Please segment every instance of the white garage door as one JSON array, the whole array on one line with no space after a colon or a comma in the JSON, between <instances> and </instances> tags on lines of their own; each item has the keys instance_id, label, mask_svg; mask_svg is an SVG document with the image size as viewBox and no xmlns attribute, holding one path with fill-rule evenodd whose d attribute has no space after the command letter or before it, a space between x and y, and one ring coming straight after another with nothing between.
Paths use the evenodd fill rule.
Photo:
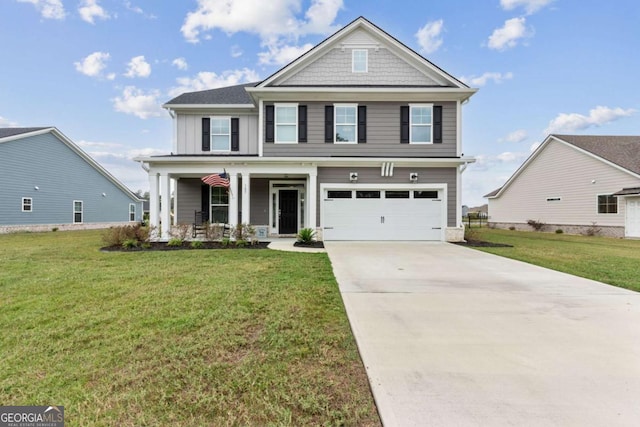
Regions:
<instances>
[{"instance_id":1,"label":"white garage door","mask_svg":"<svg viewBox=\"0 0 640 427\"><path fill-rule=\"evenodd\" d=\"M324 191L322 206L324 240L442 240L444 227L442 211L444 202L437 190L357 190L353 189L337 190L330 189Z\"/></svg>"},{"instance_id":2,"label":"white garage door","mask_svg":"<svg viewBox=\"0 0 640 427\"><path fill-rule=\"evenodd\" d=\"M628 237L640 237L640 198L634 198L627 198L626 205L626 213L625 236Z\"/></svg>"}]
</instances>

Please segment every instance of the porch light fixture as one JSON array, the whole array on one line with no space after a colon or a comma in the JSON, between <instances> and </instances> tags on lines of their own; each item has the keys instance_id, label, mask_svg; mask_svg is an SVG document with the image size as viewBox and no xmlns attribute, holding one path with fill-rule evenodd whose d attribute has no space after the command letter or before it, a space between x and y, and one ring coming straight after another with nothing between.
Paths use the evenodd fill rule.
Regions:
<instances>
[{"instance_id":1,"label":"porch light fixture","mask_svg":"<svg viewBox=\"0 0 640 427\"><path fill-rule=\"evenodd\" d=\"M36 184L36 186L34 186L34 188L37 192L39 189L39 188Z\"/></svg>"},{"instance_id":2,"label":"porch light fixture","mask_svg":"<svg viewBox=\"0 0 640 427\"><path fill-rule=\"evenodd\" d=\"M409 174L409 178L410 182L417 182L418 180L418 173L414 172L412 172Z\"/></svg>"},{"instance_id":3,"label":"porch light fixture","mask_svg":"<svg viewBox=\"0 0 640 427\"><path fill-rule=\"evenodd\" d=\"M107 194L103 192L102 195L102 197L106 197L107 195Z\"/></svg>"},{"instance_id":4,"label":"porch light fixture","mask_svg":"<svg viewBox=\"0 0 640 427\"><path fill-rule=\"evenodd\" d=\"M350 172L349 177L350 181L353 182L357 182L358 178L358 173L356 172Z\"/></svg>"}]
</instances>

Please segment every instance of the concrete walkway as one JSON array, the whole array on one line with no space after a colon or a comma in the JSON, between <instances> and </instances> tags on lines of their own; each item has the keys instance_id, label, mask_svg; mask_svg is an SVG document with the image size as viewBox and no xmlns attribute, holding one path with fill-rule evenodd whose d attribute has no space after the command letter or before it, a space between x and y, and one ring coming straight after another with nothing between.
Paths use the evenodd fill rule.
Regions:
<instances>
[{"instance_id":1,"label":"concrete walkway","mask_svg":"<svg viewBox=\"0 0 640 427\"><path fill-rule=\"evenodd\" d=\"M640 294L447 243L389 242L327 242L326 245L384 426L640 426Z\"/></svg>"},{"instance_id":2,"label":"concrete walkway","mask_svg":"<svg viewBox=\"0 0 640 427\"><path fill-rule=\"evenodd\" d=\"M295 252L320 253L324 253L327 251L323 248L318 248L298 247L293 244L298 240L295 238L273 238L268 246L269 249L282 251Z\"/></svg>"}]
</instances>

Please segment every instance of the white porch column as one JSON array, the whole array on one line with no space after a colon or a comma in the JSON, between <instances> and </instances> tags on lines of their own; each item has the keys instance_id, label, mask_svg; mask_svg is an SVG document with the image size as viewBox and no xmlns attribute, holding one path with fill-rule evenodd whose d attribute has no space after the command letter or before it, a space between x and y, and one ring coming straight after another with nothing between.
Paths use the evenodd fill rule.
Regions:
<instances>
[{"instance_id":1,"label":"white porch column","mask_svg":"<svg viewBox=\"0 0 640 427\"><path fill-rule=\"evenodd\" d=\"M230 226L236 226L238 221L238 177L237 173L230 173L229 203L229 209L228 211L229 217L228 221Z\"/></svg>"},{"instance_id":2,"label":"white porch column","mask_svg":"<svg viewBox=\"0 0 640 427\"><path fill-rule=\"evenodd\" d=\"M249 224L250 222L250 173L243 173L242 176L242 223Z\"/></svg>"},{"instance_id":3,"label":"white porch column","mask_svg":"<svg viewBox=\"0 0 640 427\"><path fill-rule=\"evenodd\" d=\"M161 213L160 211L161 219L161 239L169 240L169 232L171 228L171 206L170 183L170 176L166 173L160 175L160 183Z\"/></svg>"},{"instance_id":4,"label":"white porch column","mask_svg":"<svg viewBox=\"0 0 640 427\"><path fill-rule=\"evenodd\" d=\"M149 195L149 225L156 228L156 230L159 225L160 206L159 191L159 186L158 175L154 173L149 173L149 184L150 188Z\"/></svg>"},{"instance_id":5,"label":"white porch column","mask_svg":"<svg viewBox=\"0 0 640 427\"><path fill-rule=\"evenodd\" d=\"M178 203L178 186L179 178L177 178L173 180L174 185L173 186L174 190L173 203L174 216L172 218L172 225L177 225L178 223L178 209L177 211Z\"/></svg>"},{"instance_id":6,"label":"white porch column","mask_svg":"<svg viewBox=\"0 0 640 427\"><path fill-rule=\"evenodd\" d=\"M318 225L316 220L317 216L317 172L315 171L309 174L308 186L307 191L308 207L308 211L309 219L307 223L309 228L313 229L315 231Z\"/></svg>"}]
</instances>

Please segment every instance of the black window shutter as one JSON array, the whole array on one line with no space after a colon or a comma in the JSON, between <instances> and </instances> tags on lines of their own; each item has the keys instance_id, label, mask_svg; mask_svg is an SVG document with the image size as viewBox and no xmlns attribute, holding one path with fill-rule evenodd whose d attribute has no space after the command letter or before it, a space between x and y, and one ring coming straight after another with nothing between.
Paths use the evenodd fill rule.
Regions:
<instances>
[{"instance_id":1,"label":"black window shutter","mask_svg":"<svg viewBox=\"0 0 640 427\"><path fill-rule=\"evenodd\" d=\"M334 107L331 105L325 105L325 143L334 143Z\"/></svg>"},{"instance_id":2,"label":"black window shutter","mask_svg":"<svg viewBox=\"0 0 640 427\"><path fill-rule=\"evenodd\" d=\"M367 137L366 133L367 129L367 110L366 106L358 106L358 130L357 128L358 134L358 143L366 143Z\"/></svg>"},{"instance_id":3,"label":"black window shutter","mask_svg":"<svg viewBox=\"0 0 640 427\"><path fill-rule=\"evenodd\" d=\"M433 143L442 143L442 106L437 105L433 107Z\"/></svg>"},{"instance_id":4,"label":"black window shutter","mask_svg":"<svg viewBox=\"0 0 640 427\"><path fill-rule=\"evenodd\" d=\"M211 142L210 133L210 119L208 118L202 118L202 151L210 151L210 140Z\"/></svg>"},{"instance_id":5,"label":"black window shutter","mask_svg":"<svg viewBox=\"0 0 640 427\"><path fill-rule=\"evenodd\" d=\"M209 220L210 202L210 186L203 184L201 187L201 211L204 212L202 220L207 221Z\"/></svg>"},{"instance_id":6,"label":"black window shutter","mask_svg":"<svg viewBox=\"0 0 640 427\"><path fill-rule=\"evenodd\" d=\"M239 118L231 118L231 151L239 151Z\"/></svg>"},{"instance_id":7,"label":"black window shutter","mask_svg":"<svg viewBox=\"0 0 640 427\"><path fill-rule=\"evenodd\" d=\"M298 143L307 143L307 105L298 105Z\"/></svg>"},{"instance_id":8,"label":"black window shutter","mask_svg":"<svg viewBox=\"0 0 640 427\"><path fill-rule=\"evenodd\" d=\"M265 142L270 143L274 142L274 105L266 105L265 108L266 133L265 138Z\"/></svg>"},{"instance_id":9,"label":"black window shutter","mask_svg":"<svg viewBox=\"0 0 640 427\"><path fill-rule=\"evenodd\" d=\"M401 130L400 135L401 133L400 143L409 143L409 129L410 125L409 114L409 106L400 106L400 120Z\"/></svg>"}]
</instances>

